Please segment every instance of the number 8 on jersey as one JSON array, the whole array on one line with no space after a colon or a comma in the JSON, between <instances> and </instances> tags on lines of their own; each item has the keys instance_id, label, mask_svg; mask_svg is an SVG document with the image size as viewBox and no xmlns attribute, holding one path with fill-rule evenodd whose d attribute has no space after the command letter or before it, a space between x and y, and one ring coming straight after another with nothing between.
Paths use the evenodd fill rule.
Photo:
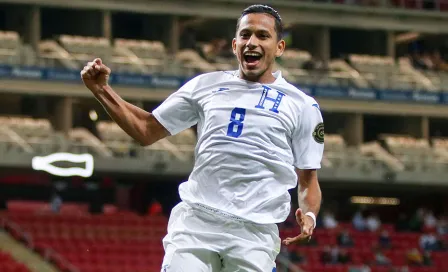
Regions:
<instances>
[{"instance_id":1,"label":"number 8 on jersey","mask_svg":"<svg viewBox=\"0 0 448 272\"><path fill-rule=\"evenodd\" d=\"M237 138L241 135L243 128L244 124L243 123L245 117L246 109L242 108L234 108L231 113L230 123L229 123L227 132L227 136L231 136L232 137ZM237 119L237 115L238 113L238 117Z\"/></svg>"}]
</instances>

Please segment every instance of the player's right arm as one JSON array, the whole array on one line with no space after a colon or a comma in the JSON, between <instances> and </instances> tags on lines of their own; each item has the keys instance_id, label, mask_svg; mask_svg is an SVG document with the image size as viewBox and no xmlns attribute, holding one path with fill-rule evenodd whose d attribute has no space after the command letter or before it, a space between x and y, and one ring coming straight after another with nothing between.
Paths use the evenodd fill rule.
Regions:
<instances>
[{"instance_id":1,"label":"player's right arm","mask_svg":"<svg viewBox=\"0 0 448 272\"><path fill-rule=\"evenodd\" d=\"M168 130L156 119L153 114L146 111L123 100L112 88L108 83L111 72L110 68L103 64L100 58L93 61L87 64L81 72L81 77L86 87L90 90L105 109L110 116L125 132L142 145L149 145L169 135Z\"/></svg>"}]
</instances>

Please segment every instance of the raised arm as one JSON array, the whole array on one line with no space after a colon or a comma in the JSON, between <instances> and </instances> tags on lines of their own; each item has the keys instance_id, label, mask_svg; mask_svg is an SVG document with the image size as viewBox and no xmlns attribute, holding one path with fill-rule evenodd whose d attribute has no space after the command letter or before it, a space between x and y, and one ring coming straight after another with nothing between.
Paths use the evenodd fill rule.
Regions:
<instances>
[{"instance_id":1,"label":"raised arm","mask_svg":"<svg viewBox=\"0 0 448 272\"><path fill-rule=\"evenodd\" d=\"M108 83L111 72L110 68L103 64L101 60L97 58L93 62L89 62L81 72L81 77L85 85L93 94L105 109L112 119L129 135L139 143L144 146L149 145L169 135L169 133L152 114L123 100L112 88Z\"/></svg>"}]
</instances>

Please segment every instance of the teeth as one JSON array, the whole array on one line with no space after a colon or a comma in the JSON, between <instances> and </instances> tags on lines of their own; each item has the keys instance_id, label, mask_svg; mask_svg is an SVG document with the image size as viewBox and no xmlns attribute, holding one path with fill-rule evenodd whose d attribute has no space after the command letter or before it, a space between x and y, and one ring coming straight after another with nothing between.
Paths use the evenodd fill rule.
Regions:
<instances>
[{"instance_id":1,"label":"teeth","mask_svg":"<svg viewBox=\"0 0 448 272\"><path fill-rule=\"evenodd\" d=\"M252 56L256 57L261 56L261 54L257 53L245 53L245 56Z\"/></svg>"}]
</instances>

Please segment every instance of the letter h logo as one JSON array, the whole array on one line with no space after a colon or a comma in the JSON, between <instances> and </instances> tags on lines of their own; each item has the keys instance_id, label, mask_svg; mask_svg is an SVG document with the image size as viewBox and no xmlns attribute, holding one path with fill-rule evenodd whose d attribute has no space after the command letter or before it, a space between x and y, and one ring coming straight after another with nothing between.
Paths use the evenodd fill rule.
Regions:
<instances>
[{"instance_id":1,"label":"letter h logo","mask_svg":"<svg viewBox=\"0 0 448 272\"><path fill-rule=\"evenodd\" d=\"M255 106L255 108L263 109L265 108L264 105L265 101L268 100L274 102L274 104L272 108L268 110L278 114L279 113L278 109L282 99L285 95L284 93L277 91L277 96L278 97L274 98L268 96L269 92L269 90L273 90L272 89L266 86L263 86L263 92L259 102L258 105Z\"/></svg>"}]
</instances>

